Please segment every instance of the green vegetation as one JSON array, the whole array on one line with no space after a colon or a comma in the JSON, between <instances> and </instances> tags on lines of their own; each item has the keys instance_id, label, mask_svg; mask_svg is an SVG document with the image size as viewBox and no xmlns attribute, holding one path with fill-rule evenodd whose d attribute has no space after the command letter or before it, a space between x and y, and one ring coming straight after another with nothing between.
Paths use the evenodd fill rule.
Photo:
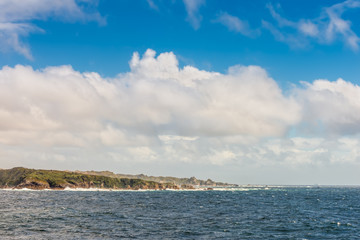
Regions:
<instances>
[{"instance_id":1,"label":"green vegetation","mask_svg":"<svg viewBox=\"0 0 360 240\"><path fill-rule=\"evenodd\" d=\"M77 172L87 174L93 175L104 176L115 178L126 178L139 179L148 181L152 181L160 183L170 183L175 184L181 186L193 186L195 185L200 186L227 187L232 186L236 186L233 184L224 183L220 182L216 182L210 179L206 180L201 180L194 177L188 178L179 178L167 176L165 177L161 176L155 177L157 176L149 176L142 174L136 175L116 174L112 172L108 171L87 171L83 172L79 171Z\"/></svg>"},{"instance_id":2,"label":"green vegetation","mask_svg":"<svg viewBox=\"0 0 360 240\"><path fill-rule=\"evenodd\" d=\"M97 175L92 175L83 173L66 171L46 170L42 170L28 169L20 167L6 170L0 170L0 188L20 188L43 189L63 189L67 187L72 188L95 188L118 189L164 189L168 188L177 189L177 185L170 183L160 183L152 181L146 181L141 179L119 178Z\"/></svg>"}]
</instances>

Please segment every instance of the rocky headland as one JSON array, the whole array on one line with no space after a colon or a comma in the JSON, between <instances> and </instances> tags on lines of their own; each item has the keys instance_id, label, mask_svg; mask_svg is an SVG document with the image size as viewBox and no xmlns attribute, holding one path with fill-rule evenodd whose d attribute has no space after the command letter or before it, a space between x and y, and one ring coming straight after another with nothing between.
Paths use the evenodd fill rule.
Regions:
<instances>
[{"instance_id":1,"label":"rocky headland","mask_svg":"<svg viewBox=\"0 0 360 240\"><path fill-rule=\"evenodd\" d=\"M11 189L22 189L24 188L36 190L52 189L57 190L62 190L66 188L76 189L77 188L91 189L89 188L101 189L128 190L151 189L155 190L174 189L191 188L191 186L180 186L170 183L162 183L138 179L124 178L118 178L74 172L67 171L47 170L42 170L30 169L19 167L16 168L0 170L0 188Z\"/></svg>"},{"instance_id":2,"label":"rocky headland","mask_svg":"<svg viewBox=\"0 0 360 240\"><path fill-rule=\"evenodd\" d=\"M7 189L24 189L24 188L36 190L53 189L53 190L74 189L100 189L123 190L138 190L142 189L147 190L184 189L191 189L200 188L209 189L213 187L231 187L235 185L225 183L215 182L210 179L206 180L207 181L196 179L195 177L187 178L165 177L160 177L148 176L143 174L135 175L117 174L107 171L73 171L43 170L31 169L20 167L9 169L0 169L0 188Z\"/></svg>"},{"instance_id":3,"label":"rocky headland","mask_svg":"<svg viewBox=\"0 0 360 240\"><path fill-rule=\"evenodd\" d=\"M232 184L220 182L217 182L210 179L205 180L197 179L196 177L184 178L180 178L169 176L150 176L142 174L135 175L125 174L117 174L110 171L77 171L75 172L86 174L104 176L112 177L117 178L122 178L139 179L148 181L152 181L160 183L171 183L179 186L183 186L202 187L200 188L209 187L234 187L238 186L236 184Z\"/></svg>"}]
</instances>

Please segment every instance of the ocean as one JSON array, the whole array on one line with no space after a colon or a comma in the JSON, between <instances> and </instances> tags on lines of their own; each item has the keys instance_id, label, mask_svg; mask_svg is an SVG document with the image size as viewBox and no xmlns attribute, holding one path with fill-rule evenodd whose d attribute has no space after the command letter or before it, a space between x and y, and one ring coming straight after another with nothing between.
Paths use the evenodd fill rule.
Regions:
<instances>
[{"instance_id":1,"label":"ocean","mask_svg":"<svg viewBox=\"0 0 360 240\"><path fill-rule=\"evenodd\" d=\"M211 191L28 191L0 190L0 239L184 239L360 239L360 188L356 187L254 187L233 189L226 191L215 190Z\"/></svg>"}]
</instances>

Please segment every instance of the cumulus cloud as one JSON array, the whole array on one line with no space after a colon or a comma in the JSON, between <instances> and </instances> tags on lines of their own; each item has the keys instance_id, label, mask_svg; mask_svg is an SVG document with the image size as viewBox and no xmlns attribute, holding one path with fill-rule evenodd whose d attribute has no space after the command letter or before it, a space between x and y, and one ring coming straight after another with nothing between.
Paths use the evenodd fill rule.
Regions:
<instances>
[{"instance_id":1,"label":"cumulus cloud","mask_svg":"<svg viewBox=\"0 0 360 240\"><path fill-rule=\"evenodd\" d=\"M149 164L158 162L208 164L218 166L227 165L283 166L340 164L357 164L359 157L358 147L360 130L358 113L360 109L359 101L360 87L340 79L334 82L318 80L295 89L290 95L284 95L275 81L260 66L233 66L225 73L203 71L191 66L180 68L175 53L169 52L156 55L155 51L149 49L142 56L136 52L130 61L130 71L111 78L103 78L98 73L78 72L70 66L56 66L38 70L27 66L3 67L0 71L0 156L4 159L13 159L4 166L25 165L36 162L46 167L82 165L86 162L95 168L120 162ZM303 137L289 136L294 128L303 133Z\"/></svg>"},{"instance_id":2,"label":"cumulus cloud","mask_svg":"<svg viewBox=\"0 0 360 240\"><path fill-rule=\"evenodd\" d=\"M130 62L131 72L120 74L115 79L105 79L96 73L79 73L69 66L49 67L39 71L27 66L3 67L0 72L0 129L1 133L0 144L64 147L84 147L95 146L120 149L129 151L130 147L158 147L170 141L178 142L211 137L249 136L259 138L269 136L283 136L291 125L296 124L300 118L300 106L290 97L284 96L275 81L269 77L264 69L256 66L234 66L225 74L204 71L190 66L179 68L176 56L171 52L158 55L152 50L147 50L142 57L135 52ZM220 151L216 156L233 156L228 152ZM151 153L142 149L141 154Z\"/></svg>"},{"instance_id":3,"label":"cumulus cloud","mask_svg":"<svg viewBox=\"0 0 360 240\"><path fill-rule=\"evenodd\" d=\"M304 114L304 120L310 124L311 131L317 134L324 133L334 135L355 134L360 132L360 118L359 114L360 110L360 103L359 98L360 90L360 86L347 82L342 79L333 82L326 80L320 80L322 79L314 81L313 83L303 83L306 89L299 90L297 92L299 101L302 101L302 104L307 111Z\"/></svg>"},{"instance_id":4,"label":"cumulus cloud","mask_svg":"<svg viewBox=\"0 0 360 240\"><path fill-rule=\"evenodd\" d=\"M274 80L270 78L262 68L255 66L235 66L229 69L227 74L208 72L189 66L179 69L176 57L173 53L163 53L156 57L154 50L147 50L141 59L136 52L130 62L131 72L120 75L116 78L110 80L101 78L97 73L81 73L74 70L69 66L51 67L41 70L35 70L29 67L19 65L14 68L4 67L0 73L1 82L2 124L3 129L29 130L46 129L52 130L63 129L71 130L84 128L98 130L105 122L125 127L140 128L146 129L150 132L157 131L164 133L170 132L182 133L189 136L204 135L231 135L240 134L261 136L274 135L283 135L287 127L297 122L299 118L299 108L293 99L284 96ZM11 121L15 114L20 116L27 121ZM12 100L14 92L20 97Z\"/></svg>"},{"instance_id":5,"label":"cumulus cloud","mask_svg":"<svg viewBox=\"0 0 360 240\"><path fill-rule=\"evenodd\" d=\"M271 4L267 5L271 15L276 22L277 26L267 21L262 20L263 27L269 30L277 40L288 44L292 47L306 47L309 43L310 40L314 40L321 44L330 44L337 40L341 40L350 48L355 51L358 50L360 40L356 33L351 28L351 21L347 20L342 17L343 13L348 10L358 8L360 7L360 2L356 0L347 0L341 3L335 4L329 7L325 7L319 17L312 19L301 19L297 21L291 21L281 16L274 8Z\"/></svg>"},{"instance_id":6,"label":"cumulus cloud","mask_svg":"<svg viewBox=\"0 0 360 240\"><path fill-rule=\"evenodd\" d=\"M237 32L249 37L254 36L258 34L258 31L254 30L251 29L247 21L244 21L235 16L233 16L229 14L226 12L220 12L217 17L214 21L222 24L226 27L231 31Z\"/></svg>"},{"instance_id":7,"label":"cumulus cloud","mask_svg":"<svg viewBox=\"0 0 360 240\"><path fill-rule=\"evenodd\" d=\"M187 21L189 21L193 28L196 30L200 28L202 17L199 12L200 7L204 5L205 4L205 0L183 0L188 15L187 17Z\"/></svg>"},{"instance_id":8,"label":"cumulus cloud","mask_svg":"<svg viewBox=\"0 0 360 240\"><path fill-rule=\"evenodd\" d=\"M32 0L28 1L16 0L4 0L0 2L0 42L2 46L0 50L4 50L10 48L23 55L28 59L32 59L32 56L28 46L24 43L23 43L21 39L31 33L36 32L42 32L44 31L32 23L33 20L46 20L50 18L58 20L70 22L79 21L96 21L103 25L106 21L101 17L99 13L95 11L91 12L85 11L82 5L84 4L88 5L95 4L90 1L84 1L80 2L73 0L54 1L50 0Z\"/></svg>"}]
</instances>

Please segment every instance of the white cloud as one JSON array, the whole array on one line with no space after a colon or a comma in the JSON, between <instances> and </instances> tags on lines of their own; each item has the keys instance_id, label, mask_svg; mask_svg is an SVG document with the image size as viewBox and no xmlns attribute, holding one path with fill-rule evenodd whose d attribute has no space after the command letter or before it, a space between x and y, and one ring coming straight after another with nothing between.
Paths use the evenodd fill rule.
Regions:
<instances>
[{"instance_id":1,"label":"white cloud","mask_svg":"<svg viewBox=\"0 0 360 240\"><path fill-rule=\"evenodd\" d=\"M279 14L277 13L271 4L267 4L267 8L269 9L270 13L272 16L277 22L280 28L281 27L296 27L297 24L294 22L288 20L284 18Z\"/></svg>"},{"instance_id":2,"label":"white cloud","mask_svg":"<svg viewBox=\"0 0 360 240\"><path fill-rule=\"evenodd\" d=\"M0 42L2 45L0 46L0 50L3 51L7 51L9 47L16 51L17 52L23 55L28 59L32 59L32 56L29 49L27 45L21 42L20 38L22 37L20 36L27 36L29 33L34 32L41 32L42 30L30 24L16 23L1 23L0 21Z\"/></svg>"},{"instance_id":3,"label":"white cloud","mask_svg":"<svg viewBox=\"0 0 360 240\"><path fill-rule=\"evenodd\" d=\"M303 34L308 36L315 37L319 34L319 30L316 24L313 23L309 20L301 20L299 23L298 28Z\"/></svg>"},{"instance_id":4,"label":"white cloud","mask_svg":"<svg viewBox=\"0 0 360 240\"><path fill-rule=\"evenodd\" d=\"M3 67L0 72L0 144L22 147L29 146L40 148L69 147L84 149L107 149L111 152L117 151L126 152L128 156L134 151L143 156L148 153L154 158L161 155L159 149L183 142L182 146L193 154L196 150L189 151L193 147L184 147L190 142L196 142L200 138L224 137L224 141L239 143L241 138L259 138L269 136L283 136L289 127L300 120L300 107L292 98L284 96L275 81L269 77L264 69L256 66L234 66L225 74L203 71L188 65L180 69L175 55L170 52L161 54L157 56L153 50L148 50L141 58L136 52L130 62L131 72L120 74L115 79L105 79L96 73L81 73L74 70L69 66L50 67L40 70L35 70L28 66ZM218 154L222 155L225 151L218 149ZM143 149L151 148L156 154ZM189 155L186 159L195 159ZM212 162L219 164L219 159ZM128 147L133 149L129 153ZM202 146L205 141L200 141ZM201 148L206 148L205 143Z\"/></svg>"},{"instance_id":5,"label":"white cloud","mask_svg":"<svg viewBox=\"0 0 360 240\"><path fill-rule=\"evenodd\" d=\"M358 50L359 38L351 29L351 22L342 18L341 17L342 13L348 9L356 8L360 8L360 2L355 0L348 0L344 2L337 4L325 9L325 11L329 19L328 25L326 27L326 32L325 37L328 42L332 42L336 36L342 37L344 42L350 47L354 50Z\"/></svg>"},{"instance_id":6,"label":"white cloud","mask_svg":"<svg viewBox=\"0 0 360 240\"><path fill-rule=\"evenodd\" d=\"M27 1L17 0L2 0L0 3L0 43L2 46L0 49L3 51L10 48L23 55L28 59L32 59L32 56L29 47L21 41L21 38L25 37L29 34L35 32L44 31L31 23L34 20L40 20L44 21L50 18L58 20L70 22L77 21L96 21L103 25L106 21L96 11L90 12L84 11L80 4L73 0L54 1L52 0L31 0ZM87 5L92 4L91 1L87 1Z\"/></svg>"},{"instance_id":7,"label":"white cloud","mask_svg":"<svg viewBox=\"0 0 360 240\"><path fill-rule=\"evenodd\" d=\"M344 134L355 134L360 132L360 114L359 116L360 108L360 102L359 98L360 94L360 87L349 82L347 82L342 79L333 82L326 80L317 80L312 83L304 83L306 88L302 90L297 91L299 101L302 101L302 104L306 110L304 113L304 120L310 124L311 131L321 135L322 133L329 134L343 135Z\"/></svg>"},{"instance_id":8,"label":"white cloud","mask_svg":"<svg viewBox=\"0 0 360 240\"><path fill-rule=\"evenodd\" d=\"M360 87L340 79L335 82L320 80L305 84L303 88L295 88L289 97L284 95L275 81L260 66L232 66L227 73L208 72L189 66L179 68L176 56L171 51L158 55L152 50L147 50L143 56L135 52L130 62L130 72L120 74L114 79L103 78L98 73L81 73L68 66L49 67L38 71L26 66L4 67L0 70L0 154L3 167L18 165L47 168L68 168L73 169L77 166L100 169L116 166L140 166L189 164L196 166L236 166L261 168L279 166L286 168L300 166L330 166L338 164L359 165L359 137ZM288 137L288 130L295 128L301 136Z\"/></svg>"},{"instance_id":9,"label":"white cloud","mask_svg":"<svg viewBox=\"0 0 360 240\"><path fill-rule=\"evenodd\" d=\"M187 17L187 21L189 21L193 28L196 30L200 28L202 17L199 13L199 8L205 4L205 0L183 0L188 15Z\"/></svg>"},{"instance_id":10,"label":"white cloud","mask_svg":"<svg viewBox=\"0 0 360 240\"><path fill-rule=\"evenodd\" d=\"M160 135L158 136L161 141L165 142L180 141L180 140L187 141L194 141L199 138L197 137L191 137L175 135Z\"/></svg>"},{"instance_id":11,"label":"white cloud","mask_svg":"<svg viewBox=\"0 0 360 240\"><path fill-rule=\"evenodd\" d=\"M349 9L360 8L360 2L356 0L346 0L346 1L324 8L323 11L319 17L312 19L301 19L297 21L291 21L283 17L278 13L275 10L271 4L267 5L272 16L276 21L277 27L267 21L263 21L263 27L269 30L275 37L279 41L287 43L292 47L306 47L309 43L310 40L314 40L321 44L330 44L338 40L342 41L354 51L358 50L360 39L357 35L351 28L351 21L343 19L342 14Z\"/></svg>"},{"instance_id":12,"label":"white cloud","mask_svg":"<svg viewBox=\"0 0 360 240\"><path fill-rule=\"evenodd\" d=\"M246 36L250 36L250 37L255 35L259 33L258 32L250 28L248 22L242 20L237 17L231 15L226 12L221 12L214 21L222 24L228 28L231 31L237 32L242 34Z\"/></svg>"},{"instance_id":13,"label":"white cloud","mask_svg":"<svg viewBox=\"0 0 360 240\"><path fill-rule=\"evenodd\" d=\"M115 79L102 79L97 73L80 73L74 70L69 66L51 67L41 70L37 70L19 65L14 68L5 67L0 71L1 85L1 108L2 120L0 125L2 129L31 130L83 129L96 131L102 128L104 122L113 123L121 127L141 128L150 132L157 131L163 134L181 133L185 136L210 135L235 135L240 134L262 136L283 135L289 125L296 123L299 118L299 107L293 99L283 96L280 89L274 80L270 78L262 68L255 66L233 66L227 74L202 71L190 66L179 69L177 59L173 53L163 53L156 57L154 51L148 50L141 59L136 52L130 62L131 72L120 75ZM11 121L16 116L20 117L27 121ZM14 94L20 98L13 99Z\"/></svg>"},{"instance_id":14,"label":"white cloud","mask_svg":"<svg viewBox=\"0 0 360 240\"><path fill-rule=\"evenodd\" d=\"M285 140L277 140L266 143L267 157L271 156L273 165L277 158L278 160L277 164L283 164L295 167L301 165L307 164L324 167L330 164L348 163L352 164L359 165L360 161L360 152L357 150L360 143L358 136L353 138L341 137L333 139L319 138L301 138L303 137L292 138ZM270 156L272 152L274 155Z\"/></svg>"}]
</instances>

